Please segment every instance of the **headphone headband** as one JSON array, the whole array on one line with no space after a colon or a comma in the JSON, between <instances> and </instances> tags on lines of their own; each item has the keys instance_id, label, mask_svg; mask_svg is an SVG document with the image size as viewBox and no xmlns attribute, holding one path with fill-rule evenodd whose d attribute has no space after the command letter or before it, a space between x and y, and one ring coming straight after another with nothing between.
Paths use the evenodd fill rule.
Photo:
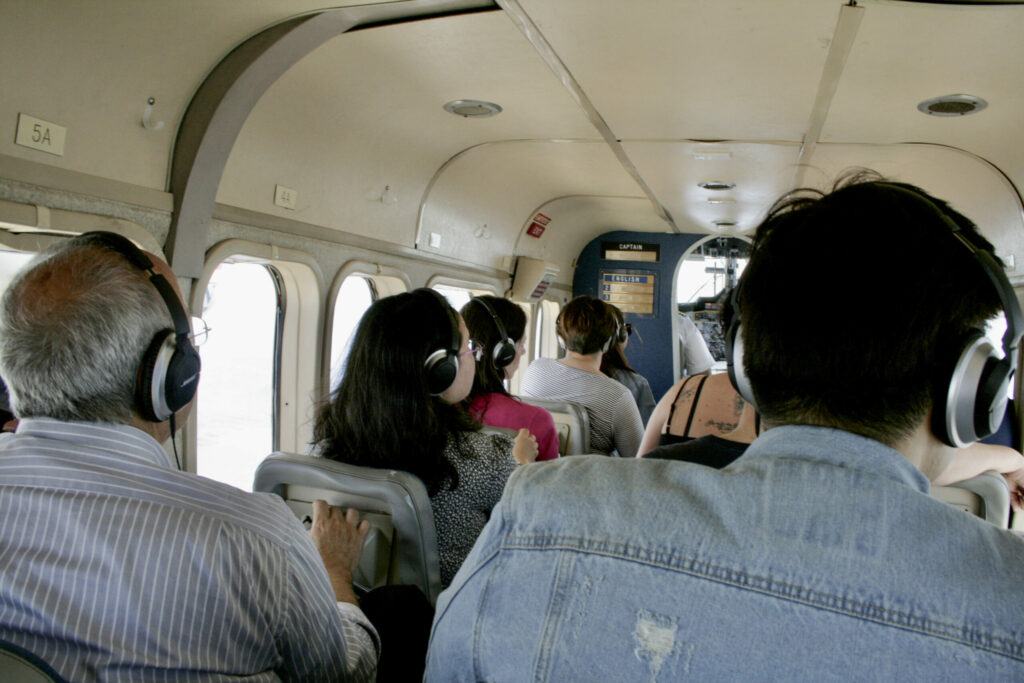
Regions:
<instances>
[{"instance_id":1,"label":"headphone headband","mask_svg":"<svg viewBox=\"0 0 1024 683\"><path fill-rule=\"evenodd\" d=\"M475 302L483 307L489 314L494 322L501 339L494 346L492 354L492 361L497 369L501 369L506 367L512 363L515 359L516 354L515 341L511 339L507 333L503 323L492 307L482 297L473 297L470 301Z\"/></svg>"},{"instance_id":2,"label":"headphone headband","mask_svg":"<svg viewBox=\"0 0 1024 683\"><path fill-rule=\"evenodd\" d=\"M429 353L423 365L426 372L429 392L432 396L438 396L446 391L454 382L457 376L459 367L459 352L462 342L458 321L452 308L444 296L429 288L421 288L415 291L427 293L428 297L437 302L449 323L451 336L446 348L437 349Z\"/></svg>"}]
</instances>

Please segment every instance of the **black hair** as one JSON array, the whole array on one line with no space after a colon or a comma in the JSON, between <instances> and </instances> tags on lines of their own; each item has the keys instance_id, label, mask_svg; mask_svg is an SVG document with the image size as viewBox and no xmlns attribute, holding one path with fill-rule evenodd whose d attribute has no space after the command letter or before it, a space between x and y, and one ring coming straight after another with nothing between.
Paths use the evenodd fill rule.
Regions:
<instances>
[{"instance_id":1,"label":"black hair","mask_svg":"<svg viewBox=\"0 0 1024 683\"><path fill-rule=\"evenodd\" d=\"M431 290L418 289L381 299L373 303L360 320L349 353L344 376L328 402L319 409L314 429L314 442L320 455L351 464L408 471L418 476L432 495L446 486L458 487L458 476L454 467L443 455L449 439L459 439L465 432L478 430L480 425L460 407L431 396L424 364L430 353L451 346L456 313ZM442 306L449 307L450 317Z\"/></svg>"},{"instance_id":2,"label":"black hair","mask_svg":"<svg viewBox=\"0 0 1024 683\"><path fill-rule=\"evenodd\" d=\"M471 299L460 311L469 332L469 337L483 346L482 360L476 363L476 370L472 390L467 400L470 401L478 395L489 393L497 393L509 395L504 385L504 368L497 368L493 362L495 346L504 339L500 334L494 319L486 307ZM517 343L524 337L526 324L526 315L518 305L506 299L493 296L481 296L476 298L483 300L500 320L509 339Z\"/></svg>"},{"instance_id":3,"label":"black hair","mask_svg":"<svg viewBox=\"0 0 1024 683\"><path fill-rule=\"evenodd\" d=\"M760 411L771 423L833 426L892 445L907 437L918 426L945 385L962 342L1000 309L999 297L984 272L937 212L951 219L978 249L994 251L970 220L915 186L888 182L872 172L862 171L842 177L828 194L813 190L797 190L777 202L757 230L748 266L743 274L738 304L744 344L744 365Z\"/></svg>"},{"instance_id":4,"label":"black hair","mask_svg":"<svg viewBox=\"0 0 1024 683\"><path fill-rule=\"evenodd\" d=\"M588 355L603 350L616 331L616 319L609 305L599 299L588 295L580 295L568 302L563 308L556 321L556 331L563 340L567 350L584 355Z\"/></svg>"},{"instance_id":5,"label":"black hair","mask_svg":"<svg viewBox=\"0 0 1024 683\"><path fill-rule=\"evenodd\" d=\"M607 352L603 353L600 369L602 373L610 377L614 377L615 370L635 372L625 355L625 353L614 339ZM616 322L616 330L625 326L624 317L620 309L610 303L605 305L611 310Z\"/></svg>"}]
</instances>

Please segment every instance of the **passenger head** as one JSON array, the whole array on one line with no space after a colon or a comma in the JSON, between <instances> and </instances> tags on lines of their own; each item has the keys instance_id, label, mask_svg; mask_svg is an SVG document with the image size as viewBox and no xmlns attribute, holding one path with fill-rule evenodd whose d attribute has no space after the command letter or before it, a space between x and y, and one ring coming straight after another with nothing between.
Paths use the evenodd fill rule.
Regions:
<instances>
[{"instance_id":1,"label":"passenger head","mask_svg":"<svg viewBox=\"0 0 1024 683\"><path fill-rule=\"evenodd\" d=\"M857 433L891 445L908 437L926 416L936 397L944 395L953 365L965 338L1000 310L1000 298L985 273L940 214L952 220L976 248L991 253L994 249L967 218L913 186L883 182L878 175L862 173L841 179L831 193L797 191L777 202L757 231L749 263L743 275L736 314L741 318L745 369L760 411L770 423L824 425Z\"/></svg>"},{"instance_id":2,"label":"passenger head","mask_svg":"<svg viewBox=\"0 0 1024 683\"><path fill-rule=\"evenodd\" d=\"M143 358L158 332L173 330L174 324L166 305L145 272L120 254L87 235L59 243L41 252L15 276L0 304L0 373L8 384L13 410L18 417L48 417L66 421L93 421L127 424L144 417L137 401L137 385ZM156 257L149 256L155 269L175 288L176 283L170 268Z\"/></svg>"},{"instance_id":3,"label":"passenger head","mask_svg":"<svg viewBox=\"0 0 1024 683\"><path fill-rule=\"evenodd\" d=\"M433 492L444 480L455 477L454 470L441 454L450 436L477 427L464 411L454 405L470 394L474 373L474 359L468 348L470 338L460 317L441 295L427 289L419 289L375 301L362 317L353 338L343 378L328 403L320 408L314 429L314 439L322 455L353 464L406 470L418 475Z\"/></svg>"},{"instance_id":4,"label":"passenger head","mask_svg":"<svg viewBox=\"0 0 1024 683\"><path fill-rule=\"evenodd\" d=\"M562 340L567 350L583 355L587 355L608 350L614 342L613 338L616 332L616 320L610 306L597 298L585 294L573 299L564 306L556 321L556 332Z\"/></svg>"},{"instance_id":5,"label":"passenger head","mask_svg":"<svg viewBox=\"0 0 1024 683\"><path fill-rule=\"evenodd\" d=\"M606 353L602 355L601 372L606 375L612 376L616 370L634 371L625 355L625 350L628 344L630 329L626 324L621 310L614 305L606 304L612 313L616 322L615 338Z\"/></svg>"},{"instance_id":6,"label":"passenger head","mask_svg":"<svg viewBox=\"0 0 1024 683\"><path fill-rule=\"evenodd\" d=\"M518 305L506 299L493 296L481 296L471 299L460 311L471 338L482 346L481 361L477 363L472 395L495 392L507 395L503 382L515 373L524 350L523 340L526 323L526 315Z\"/></svg>"}]
</instances>

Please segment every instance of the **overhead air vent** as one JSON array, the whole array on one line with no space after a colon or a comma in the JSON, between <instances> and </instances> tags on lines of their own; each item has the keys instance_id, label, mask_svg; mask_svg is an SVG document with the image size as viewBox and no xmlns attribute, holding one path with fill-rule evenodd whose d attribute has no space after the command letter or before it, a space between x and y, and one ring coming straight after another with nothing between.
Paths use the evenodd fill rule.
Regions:
<instances>
[{"instance_id":1,"label":"overhead air vent","mask_svg":"<svg viewBox=\"0 0 1024 683\"><path fill-rule=\"evenodd\" d=\"M502 111L502 107L497 104L489 102L468 99L451 101L442 106L445 110L453 114L467 118L484 118L496 115Z\"/></svg>"},{"instance_id":2,"label":"overhead air vent","mask_svg":"<svg viewBox=\"0 0 1024 683\"><path fill-rule=\"evenodd\" d=\"M712 222L715 226L721 229L725 229L735 227L737 226L737 222L730 220L716 220Z\"/></svg>"},{"instance_id":3,"label":"overhead air vent","mask_svg":"<svg viewBox=\"0 0 1024 683\"><path fill-rule=\"evenodd\" d=\"M949 117L961 116L977 112L987 107L987 102L979 97L963 94L956 94L933 98L922 102L917 107L919 111L932 116Z\"/></svg>"},{"instance_id":4,"label":"overhead air vent","mask_svg":"<svg viewBox=\"0 0 1024 683\"><path fill-rule=\"evenodd\" d=\"M706 190L719 191L729 190L735 188L735 184L722 181L710 181L708 182L699 183L698 186Z\"/></svg>"}]
</instances>

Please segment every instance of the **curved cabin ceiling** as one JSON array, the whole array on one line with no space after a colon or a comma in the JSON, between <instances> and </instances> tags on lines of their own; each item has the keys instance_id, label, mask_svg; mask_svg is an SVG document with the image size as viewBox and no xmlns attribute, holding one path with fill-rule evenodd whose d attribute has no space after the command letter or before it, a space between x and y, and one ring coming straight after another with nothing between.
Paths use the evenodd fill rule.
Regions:
<instances>
[{"instance_id":1,"label":"curved cabin ceiling","mask_svg":"<svg viewBox=\"0 0 1024 683\"><path fill-rule=\"evenodd\" d=\"M498 0L495 10L363 29L335 36L302 58L267 89L244 121L216 187L216 201L286 231L290 221L313 226L326 240L358 235L381 244L507 271L509 255L529 255L554 261L567 273L581 245L606 230L748 232L777 195L795 184L825 184L843 167L869 165L942 195L977 220L1003 253L1024 259L1019 189L1024 181L1024 90L1024 6L936 4L862 0L855 6L833 0L647 0L641 4L584 0ZM111 199L123 188L143 188L164 208L175 135L200 84L233 49L266 28L323 9L311 0L273 0L244 4L187 0L165 3L10 0L0 30L0 60L18 67L0 70L0 88L19 96L0 99L0 121L13 122L21 111L69 127L66 155L57 158L12 144L14 135L0 136L0 171L26 178L37 163L66 170L70 188L81 177L104 179ZM928 98L957 93L981 96L989 106L975 115L950 118L926 117L916 106ZM445 112L441 106L456 98L497 102L504 110L490 119L464 119ZM161 130L145 130L139 121L147 98L156 97L152 118L167 123ZM275 184L297 191L295 210L273 205ZM540 239L525 234L537 211L553 219ZM736 184L728 191L711 192L697 187L708 180ZM347 3L329 7L399 7L409 3ZM429 247L432 232L442 240L439 248Z\"/></svg>"}]
</instances>

